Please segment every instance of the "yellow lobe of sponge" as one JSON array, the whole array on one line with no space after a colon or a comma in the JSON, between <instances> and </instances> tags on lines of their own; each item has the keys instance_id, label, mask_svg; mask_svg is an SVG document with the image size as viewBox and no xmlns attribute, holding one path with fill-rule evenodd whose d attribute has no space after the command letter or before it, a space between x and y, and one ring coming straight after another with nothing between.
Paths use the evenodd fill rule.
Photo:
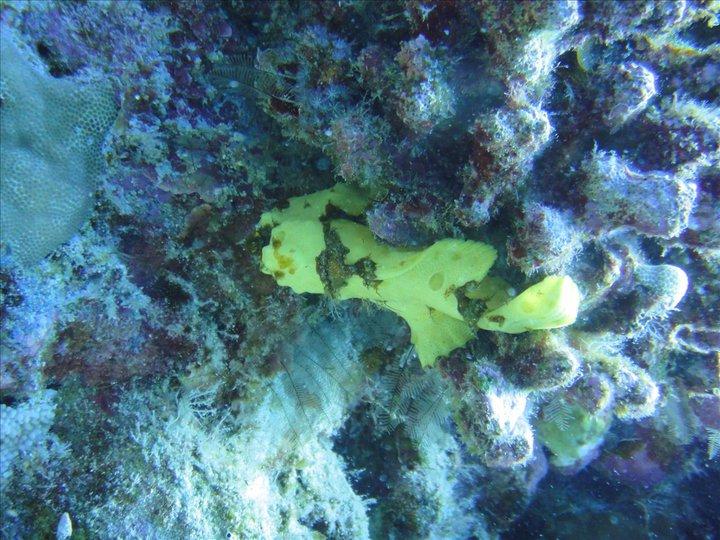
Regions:
<instances>
[{"instance_id":1,"label":"yellow lobe of sponge","mask_svg":"<svg viewBox=\"0 0 720 540\"><path fill-rule=\"evenodd\" d=\"M484 314L477 323L478 327L487 330L499 331L513 334L532 330L557 328L569 325L575 322L581 298L578 287L569 276L549 276L526 290L503 305Z\"/></svg>"}]
</instances>

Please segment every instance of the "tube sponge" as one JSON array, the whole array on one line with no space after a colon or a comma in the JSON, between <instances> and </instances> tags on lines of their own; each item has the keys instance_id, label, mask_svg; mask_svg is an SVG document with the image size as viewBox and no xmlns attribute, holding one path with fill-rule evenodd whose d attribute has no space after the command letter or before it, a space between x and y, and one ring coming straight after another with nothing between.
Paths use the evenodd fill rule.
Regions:
<instances>
[{"instance_id":1,"label":"tube sponge","mask_svg":"<svg viewBox=\"0 0 720 540\"><path fill-rule=\"evenodd\" d=\"M510 333L564 326L575 321L580 299L578 288L569 277L552 276L533 286L517 297L509 300L503 280L486 277L497 256L494 247L480 242L457 239L443 239L423 250L394 248L378 242L367 227L349 219L328 219L327 215L330 208L351 217L360 215L370 199L365 193L349 186L339 184L333 188L302 197L291 198L287 209L269 211L261 217L260 226L272 226L269 244L262 250L262 271L275 277L278 284L292 288L297 293L326 294L339 300L355 298L368 300L394 312L407 322L411 331L411 338L423 366L435 364L436 359L467 343L474 335L473 327ZM486 312L482 315L473 316L478 310Z\"/></svg>"}]
</instances>

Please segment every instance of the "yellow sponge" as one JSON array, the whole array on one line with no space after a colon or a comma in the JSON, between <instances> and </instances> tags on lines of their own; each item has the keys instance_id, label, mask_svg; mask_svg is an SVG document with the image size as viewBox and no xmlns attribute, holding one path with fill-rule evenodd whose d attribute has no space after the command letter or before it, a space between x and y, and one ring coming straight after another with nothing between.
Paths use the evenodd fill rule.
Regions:
<instances>
[{"instance_id":1,"label":"yellow sponge","mask_svg":"<svg viewBox=\"0 0 720 540\"><path fill-rule=\"evenodd\" d=\"M580 293L575 283L567 276L549 276L540 282L528 288L522 293L505 304L484 314L477 323L479 328L514 334L531 330L556 328L566 326L573 323L576 318L580 302Z\"/></svg>"},{"instance_id":2,"label":"yellow sponge","mask_svg":"<svg viewBox=\"0 0 720 540\"><path fill-rule=\"evenodd\" d=\"M510 298L507 284L499 278L485 278L497 256L495 249L487 244L468 240L444 239L423 250L394 248L378 242L367 227L347 219L326 219L331 206L351 217L360 215L369 200L365 193L340 184L333 188L309 195L290 199L288 208L264 213L259 225L272 227L270 242L262 251L262 271L275 277L279 285L291 287L296 293L326 294L340 300L355 298L368 300L396 313L409 324L412 339L422 365L432 365L438 358L467 343L474 336L473 327L512 333L563 326L574 322L579 304L579 291L570 278L556 276L547 278L515 298Z\"/></svg>"},{"instance_id":3,"label":"yellow sponge","mask_svg":"<svg viewBox=\"0 0 720 540\"><path fill-rule=\"evenodd\" d=\"M325 243L322 223L318 221L289 220L276 226L272 231L270 244L264 247L262 251L262 271L273 276L279 285L291 287L295 293L313 293L320 294L324 293L324 287L316 268L316 259L325 248Z\"/></svg>"},{"instance_id":4,"label":"yellow sponge","mask_svg":"<svg viewBox=\"0 0 720 540\"><path fill-rule=\"evenodd\" d=\"M259 226L273 225L292 220L319 220L324 217L329 206L333 206L351 216L358 216L364 211L370 201L369 195L364 191L345 184L338 184L331 188L307 195L290 198L287 207L282 209L276 209L263 213L259 222Z\"/></svg>"}]
</instances>

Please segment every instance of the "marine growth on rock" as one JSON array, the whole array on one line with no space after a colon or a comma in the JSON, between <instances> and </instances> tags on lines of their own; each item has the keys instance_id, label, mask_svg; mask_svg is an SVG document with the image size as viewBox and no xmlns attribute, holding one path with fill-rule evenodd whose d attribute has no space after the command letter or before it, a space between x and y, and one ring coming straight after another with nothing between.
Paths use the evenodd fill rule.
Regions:
<instances>
[{"instance_id":1,"label":"marine growth on rock","mask_svg":"<svg viewBox=\"0 0 720 540\"><path fill-rule=\"evenodd\" d=\"M716 0L305 0L100 0L91 2L0 0L0 538L276 539L715 538L720 530L720 49L720 9Z\"/></svg>"}]
</instances>

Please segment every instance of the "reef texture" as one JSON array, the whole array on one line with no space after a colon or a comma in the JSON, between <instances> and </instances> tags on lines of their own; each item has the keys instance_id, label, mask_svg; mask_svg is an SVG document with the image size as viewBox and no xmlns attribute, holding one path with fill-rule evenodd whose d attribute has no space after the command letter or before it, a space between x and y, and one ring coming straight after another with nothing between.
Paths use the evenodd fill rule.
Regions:
<instances>
[{"instance_id":1,"label":"reef texture","mask_svg":"<svg viewBox=\"0 0 720 540\"><path fill-rule=\"evenodd\" d=\"M720 528L720 105L719 6L716 0L395 0L232 0L42 1L0 0L0 210L0 538L329 538L714 538ZM573 303L557 302L558 318L504 333L521 314L527 292L538 292L530 307L564 296L543 285L555 280L572 288ZM271 219L337 184L349 191L296 222ZM428 272L421 286L393 265L424 255ZM473 262L472 273L453 267L453 254Z\"/></svg>"}]
</instances>

